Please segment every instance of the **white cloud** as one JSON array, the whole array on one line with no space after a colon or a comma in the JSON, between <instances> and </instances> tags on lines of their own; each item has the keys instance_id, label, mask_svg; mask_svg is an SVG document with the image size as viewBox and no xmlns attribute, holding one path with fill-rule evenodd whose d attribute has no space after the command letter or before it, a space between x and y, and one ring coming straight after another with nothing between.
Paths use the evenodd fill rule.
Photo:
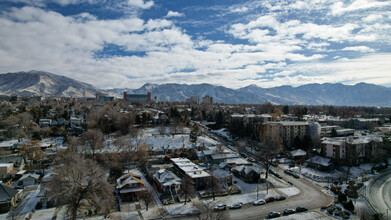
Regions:
<instances>
[{"instance_id":1,"label":"white cloud","mask_svg":"<svg viewBox=\"0 0 391 220\"><path fill-rule=\"evenodd\" d=\"M370 23L372 22L381 20L383 16L379 14L372 14L364 18L363 19L364 22Z\"/></svg>"},{"instance_id":2,"label":"white cloud","mask_svg":"<svg viewBox=\"0 0 391 220\"><path fill-rule=\"evenodd\" d=\"M244 13L248 11L249 9L249 8L244 6L242 7L236 7L231 9L231 12L236 13Z\"/></svg>"},{"instance_id":3,"label":"white cloud","mask_svg":"<svg viewBox=\"0 0 391 220\"><path fill-rule=\"evenodd\" d=\"M170 17L183 17L186 15L183 13L173 11L169 10L171 11L168 11L167 15L165 17L169 18Z\"/></svg>"},{"instance_id":4,"label":"white cloud","mask_svg":"<svg viewBox=\"0 0 391 220\"><path fill-rule=\"evenodd\" d=\"M375 50L366 46L354 46L352 47L346 47L341 50L346 51L350 51L365 52L375 52Z\"/></svg>"},{"instance_id":5,"label":"white cloud","mask_svg":"<svg viewBox=\"0 0 391 220\"><path fill-rule=\"evenodd\" d=\"M340 2L335 3L331 8L331 11L332 15L340 15L346 12L349 12L358 10L362 10L366 9L382 7L391 5L391 2L387 1L366 0L365 0L354 0L353 3L344 7L344 3L340 1Z\"/></svg>"},{"instance_id":6,"label":"white cloud","mask_svg":"<svg viewBox=\"0 0 391 220\"><path fill-rule=\"evenodd\" d=\"M144 3L144 0L128 0L128 5L138 7L138 8L147 9L151 8L154 4L154 2L152 1L145 1Z\"/></svg>"}]
</instances>

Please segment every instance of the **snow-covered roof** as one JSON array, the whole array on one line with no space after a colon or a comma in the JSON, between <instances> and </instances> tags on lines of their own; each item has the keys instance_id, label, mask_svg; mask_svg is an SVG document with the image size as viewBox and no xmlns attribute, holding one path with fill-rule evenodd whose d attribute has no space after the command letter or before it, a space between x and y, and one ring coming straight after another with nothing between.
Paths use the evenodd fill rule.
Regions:
<instances>
[{"instance_id":1,"label":"snow-covered roof","mask_svg":"<svg viewBox=\"0 0 391 220\"><path fill-rule=\"evenodd\" d=\"M247 174L251 172L252 171L253 171L258 174L261 174L262 173L259 167L255 166L250 166L240 165L242 166L238 166L234 168L233 169L239 172L244 171L245 174Z\"/></svg>"},{"instance_id":2,"label":"snow-covered roof","mask_svg":"<svg viewBox=\"0 0 391 220\"><path fill-rule=\"evenodd\" d=\"M323 157L319 156L315 156L311 158L305 161L308 162L321 165L326 167L330 165L330 159L328 158Z\"/></svg>"},{"instance_id":3,"label":"snow-covered roof","mask_svg":"<svg viewBox=\"0 0 391 220\"><path fill-rule=\"evenodd\" d=\"M13 166L13 163L0 163L0 167L8 167L6 168Z\"/></svg>"},{"instance_id":4,"label":"snow-covered roof","mask_svg":"<svg viewBox=\"0 0 391 220\"><path fill-rule=\"evenodd\" d=\"M245 165L251 165L252 163L244 159L239 157L240 158L235 158L227 159L225 162L228 164Z\"/></svg>"},{"instance_id":5,"label":"snow-covered roof","mask_svg":"<svg viewBox=\"0 0 391 220\"><path fill-rule=\"evenodd\" d=\"M304 150L300 149L296 149L298 150L294 150L290 152L293 157L298 156L305 156L307 154Z\"/></svg>"},{"instance_id":6,"label":"snow-covered roof","mask_svg":"<svg viewBox=\"0 0 391 220\"><path fill-rule=\"evenodd\" d=\"M213 170L211 173L212 175L218 179L227 178L229 178L231 175L228 171L220 169L216 169L218 170Z\"/></svg>"},{"instance_id":7,"label":"snow-covered roof","mask_svg":"<svg viewBox=\"0 0 391 220\"><path fill-rule=\"evenodd\" d=\"M131 173L127 173L121 176L121 177L117 179L117 187L120 188L121 188L128 184L141 183L142 185L146 185L145 184L141 177L138 175Z\"/></svg>"},{"instance_id":8,"label":"snow-covered roof","mask_svg":"<svg viewBox=\"0 0 391 220\"><path fill-rule=\"evenodd\" d=\"M29 173L27 174L22 176L19 180L20 181L26 180L29 179L33 179L38 180L40 176L36 174Z\"/></svg>"},{"instance_id":9,"label":"snow-covered roof","mask_svg":"<svg viewBox=\"0 0 391 220\"><path fill-rule=\"evenodd\" d=\"M171 159L174 163L175 164L189 176L192 178L198 178L211 176L209 174L204 171L198 166L190 161L189 159L185 158L171 158Z\"/></svg>"},{"instance_id":10,"label":"snow-covered roof","mask_svg":"<svg viewBox=\"0 0 391 220\"><path fill-rule=\"evenodd\" d=\"M177 177L174 173L170 171L165 169L160 169L162 170L158 170L154 175L155 179L159 181L161 184L165 186L170 185L177 185L181 184L181 179Z\"/></svg>"},{"instance_id":11,"label":"snow-covered roof","mask_svg":"<svg viewBox=\"0 0 391 220\"><path fill-rule=\"evenodd\" d=\"M0 148L7 148L12 147L16 145L23 144L27 141L27 139L23 139L20 143L18 140L19 139L12 139L14 140L4 141L0 142Z\"/></svg>"},{"instance_id":12,"label":"snow-covered roof","mask_svg":"<svg viewBox=\"0 0 391 220\"><path fill-rule=\"evenodd\" d=\"M216 154L211 156L213 160L220 159L226 159L239 158L239 155L235 154Z\"/></svg>"}]
</instances>

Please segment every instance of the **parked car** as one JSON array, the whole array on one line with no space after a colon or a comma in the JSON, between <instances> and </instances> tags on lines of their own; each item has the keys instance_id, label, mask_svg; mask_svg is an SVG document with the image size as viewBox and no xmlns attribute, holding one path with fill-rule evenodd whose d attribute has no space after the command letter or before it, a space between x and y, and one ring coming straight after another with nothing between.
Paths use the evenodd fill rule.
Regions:
<instances>
[{"instance_id":1,"label":"parked car","mask_svg":"<svg viewBox=\"0 0 391 220\"><path fill-rule=\"evenodd\" d=\"M215 211L219 211L226 210L226 207L228 207L224 204L220 204L216 206L215 206L213 210Z\"/></svg>"},{"instance_id":2,"label":"parked car","mask_svg":"<svg viewBox=\"0 0 391 220\"><path fill-rule=\"evenodd\" d=\"M294 214L296 211L293 209L285 209L283 213L283 215L287 215Z\"/></svg>"},{"instance_id":3,"label":"parked car","mask_svg":"<svg viewBox=\"0 0 391 220\"><path fill-rule=\"evenodd\" d=\"M268 218L274 218L282 216L281 215L281 213L277 212L271 212L268 214Z\"/></svg>"},{"instance_id":4,"label":"parked car","mask_svg":"<svg viewBox=\"0 0 391 220\"><path fill-rule=\"evenodd\" d=\"M281 176L277 173L274 171L270 169L269 172L270 173L274 175L276 177L281 179Z\"/></svg>"},{"instance_id":5,"label":"parked car","mask_svg":"<svg viewBox=\"0 0 391 220\"><path fill-rule=\"evenodd\" d=\"M296 212L304 212L308 210L306 207L300 206L296 208Z\"/></svg>"},{"instance_id":6,"label":"parked car","mask_svg":"<svg viewBox=\"0 0 391 220\"><path fill-rule=\"evenodd\" d=\"M288 175L292 175L292 171L288 169L287 169L283 171L285 172L284 173Z\"/></svg>"},{"instance_id":7,"label":"parked car","mask_svg":"<svg viewBox=\"0 0 391 220\"><path fill-rule=\"evenodd\" d=\"M243 204L240 202L238 203L236 203L231 206L229 206L229 209L240 209L241 208Z\"/></svg>"},{"instance_id":8,"label":"parked car","mask_svg":"<svg viewBox=\"0 0 391 220\"><path fill-rule=\"evenodd\" d=\"M287 198L284 196L280 195L276 197L275 200L278 201L284 200Z\"/></svg>"},{"instance_id":9,"label":"parked car","mask_svg":"<svg viewBox=\"0 0 391 220\"><path fill-rule=\"evenodd\" d=\"M266 204L267 203L274 202L275 200L275 198L273 197L269 197L265 199Z\"/></svg>"},{"instance_id":10,"label":"parked car","mask_svg":"<svg viewBox=\"0 0 391 220\"><path fill-rule=\"evenodd\" d=\"M266 201L262 199L261 200L257 200L253 202L253 205L262 205L266 204Z\"/></svg>"},{"instance_id":11,"label":"parked car","mask_svg":"<svg viewBox=\"0 0 391 220\"><path fill-rule=\"evenodd\" d=\"M292 186L294 184L292 182L288 181L287 183Z\"/></svg>"}]
</instances>

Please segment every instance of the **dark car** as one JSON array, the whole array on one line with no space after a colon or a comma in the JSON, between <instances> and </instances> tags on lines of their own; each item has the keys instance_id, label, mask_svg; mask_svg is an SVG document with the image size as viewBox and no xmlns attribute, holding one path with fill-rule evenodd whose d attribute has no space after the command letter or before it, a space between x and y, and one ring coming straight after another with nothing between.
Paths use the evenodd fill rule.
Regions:
<instances>
[{"instance_id":1,"label":"dark car","mask_svg":"<svg viewBox=\"0 0 391 220\"><path fill-rule=\"evenodd\" d=\"M276 218L281 216L282 215L278 212L271 212L268 214L268 218Z\"/></svg>"},{"instance_id":2,"label":"dark car","mask_svg":"<svg viewBox=\"0 0 391 220\"><path fill-rule=\"evenodd\" d=\"M280 195L276 197L275 200L278 201L285 200L286 198L287 197L283 196Z\"/></svg>"},{"instance_id":3,"label":"dark car","mask_svg":"<svg viewBox=\"0 0 391 220\"><path fill-rule=\"evenodd\" d=\"M273 197L269 197L265 199L266 204L267 203L274 202L275 200L275 198Z\"/></svg>"},{"instance_id":4,"label":"dark car","mask_svg":"<svg viewBox=\"0 0 391 220\"><path fill-rule=\"evenodd\" d=\"M296 212L304 212L308 210L306 207L300 206L296 208Z\"/></svg>"},{"instance_id":5,"label":"dark car","mask_svg":"<svg viewBox=\"0 0 391 220\"><path fill-rule=\"evenodd\" d=\"M283 213L283 215L290 215L295 213L296 211L293 209L285 209Z\"/></svg>"}]
</instances>

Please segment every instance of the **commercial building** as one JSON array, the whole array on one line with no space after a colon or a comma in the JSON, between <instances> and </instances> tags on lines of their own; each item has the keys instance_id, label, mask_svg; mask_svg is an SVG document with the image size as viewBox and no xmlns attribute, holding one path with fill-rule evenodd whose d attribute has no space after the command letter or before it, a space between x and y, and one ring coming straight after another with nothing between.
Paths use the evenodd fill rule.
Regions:
<instances>
[{"instance_id":1,"label":"commercial building","mask_svg":"<svg viewBox=\"0 0 391 220\"><path fill-rule=\"evenodd\" d=\"M304 138L305 135L308 135L308 128L309 122L291 121L282 121L280 122L270 122L264 123L260 132L260 139L268 143L276 145L278 149L277 150L281 151L284 146L290 147L295 137Z\"/></svg>"},{"instance_id":2,"label":"commercial building","mask_svg":"<svg viewBox=\"0 0 391 220\"><path fill-rule=\"evenodd\" d=\"M205 95L202 99L202 104L213 104L213 97L209 96L210 95Z\"/></svg>"},{"instance_id":3,"label":"commercial building","mask_svg":"<svg viewBox=\"0 0 391 220\"><path fill-rule=\"evenodd\" d=\"M205 189L206 186L209 181L211 176L206 172L198 166L190 161L189 159L183 158L172 158L171 160L177 173L184 177L182 178L187 178L192 181L192 182L197 190Z\"/></svg>"},{"instance_id":4,"label":"commercial building","mask_svg":"<svg viewBox=\"0 0 391 220\"><path fill-rule=\"evenodd\" d=\"M149 92L146 94L129 94L126 92L124 92L123 97L124 100L131 103L151 103L151 93Z\"/></svg>"}]
</instances>

